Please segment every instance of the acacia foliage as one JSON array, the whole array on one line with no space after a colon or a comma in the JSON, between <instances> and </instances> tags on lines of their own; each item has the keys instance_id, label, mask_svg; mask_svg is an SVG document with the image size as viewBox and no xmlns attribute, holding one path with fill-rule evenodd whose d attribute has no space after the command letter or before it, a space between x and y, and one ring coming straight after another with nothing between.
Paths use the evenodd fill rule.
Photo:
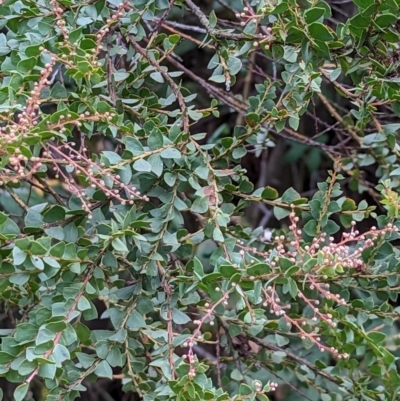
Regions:
<instances>
[{"instance_id":1,"label":"acacia foliage","mask_svg":"<svg viewBox=\"0 0 400 401\"><path fill-rule=\"evenodd\" d=\"M331 8L325 1L261 0L232 5L233 29L214 12L189 0L58 0L4 0L0 2L0 59L1 63L0 114L1 129L0 174L2 192L0 297L14 327L0 330L0 376L17 385L13 395L16 401L24 400L35 382L46 389L46 401L72 400L87 389L84 383L102 378L121 380L124 391L136 393L145 400L272 400L277 387L290 400L394 400L400 395L400 382L393 336L398 311L391 305L398 297L399 252L391 243L398 238L399 147L397 141L398 124L380 119L382 109L399 113L399 1L355 0L356 14L331 28ZM309 200L290 188L280 195L273 187L254 188L240 162L249 150L259 154L279 134L291 135L311 146L319 146L335 161L326 181L319 183L317 192ZM184 35L160 33L177 10L198 22L203 46L213 50L206 82L182 65L176 52ZM321 99L354 145L351 154L295 133L314 99ZM255 51L274 63L278 76L255 85L249 98L239 99L229 93ZM261 236L263 232L236 224L245 207L256 202L266 204L283 223L281 231L268 242ZM227 105L245 117L230 136L212 138L192 132L198 122L210 115L218 119L220 109ZM380 200L381 210L363 200L360 204L343 195L341 184L349 175L360 192L367 191ZM195 95L182 85L183 74L201 85L210 96L208 108L198 109ZM326 98L323 81L351 103L351 111L344 118ZM99 318L94 301L99 299L107 308L101 317L111 322L104 330L90 330L90 321ZM367 186L359 167L376 165L377 189ZM198 255L199 245L215 246L207 261ZM367 217L377 221L360 234L356 225ZM188 229L188 216L196 217L196 230ZM93 149L100 136L108 150Z\"/></svg>"}]
</instances>

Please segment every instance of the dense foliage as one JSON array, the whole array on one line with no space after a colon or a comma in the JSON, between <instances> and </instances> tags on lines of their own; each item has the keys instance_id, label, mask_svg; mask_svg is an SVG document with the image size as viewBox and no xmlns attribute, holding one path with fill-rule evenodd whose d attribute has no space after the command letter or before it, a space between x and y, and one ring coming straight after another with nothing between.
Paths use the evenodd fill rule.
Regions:
<instances>
[{"instance_id":1,"label":"dense foliage","mask_svg":"<svg viewBox=\"0 0 400 401\"><path fill-rule=\"evenodd\" d=\"M1 183L0 244L0 399L73 400L105 379L119 382L131 400L285 400L340 401L400 399L400 377L397 360L400 253L394 243L399 237L400 146L397 142L400 111L400 0L354 0L341 10L339 22L331 13L341 7L321 0L191 1L187 0L0 0L0 179ZM265 178L265 159L281 139L290 140L289 157L306 157L309 174L319 168L326 172L307 196L291 187L281 188L248 178L244 160L259 160L256 176ZM182 58L193 44L209 69L200 74ZM261 225L244 216L259 203L268 217ZM329 125L315 113L320 105L334 121ZM283 166L277 162L268 172L278 178ZM276 223L273 232L264 229L268 221ZM226 124L227 116L234 116L235 124ZM208 120L216 130L206 133ZM312 116L316 125L303 122Z\"/></svg>"}]
</instances>

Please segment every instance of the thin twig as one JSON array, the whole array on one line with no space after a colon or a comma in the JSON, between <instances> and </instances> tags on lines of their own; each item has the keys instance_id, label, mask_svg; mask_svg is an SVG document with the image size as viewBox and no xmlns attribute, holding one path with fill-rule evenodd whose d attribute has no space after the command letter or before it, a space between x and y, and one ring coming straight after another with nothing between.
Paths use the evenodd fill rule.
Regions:
<instances>
[{"instance_id":1,"label":"thin twig","mask_svg":"<svg viewBox=\"0 0 400 401\"><path fill-rule=\"evenodd\" d=\"M56 200L60 205L65 206L65 203L61 198L55 191L45 180L40 177L36 177L38 176L34 177L42 184L45 189L46 187L47 192L51 194Z\"/></svg>"},{"instance_id":2,"label":"thin twig","mask_svg":"<svg viewBox=\"0 0 400 401\"><path fill-rule=\"evenodd\" d=\"M221 360L220 349L220 338L219 327L217 327L216 333L216 337L217 341L216 348L217 368L217 380L218 386L221 390L223 388L222 386L221 371L220 358Z\"/></svg>"},{"instance_id":3,"label":"thin twig","mask_svg":"<svg viewBox=\"0 0 400 401\"><path fill-rule=\"evenodd\" d=\"M5 187L7 191L14 200L18 205L19 206L26 212L28 211L28 207L22 200L13 190L13 189L8 186L5 186Z\"/></svg>"},{"instance_id":4,"label":"thin twig","mask_svg":"<svg viewBox=\"0 0 400 401\"><path fill-rule=\"evenodd\" d=\"M157 70L162 76L169 84L177 100L182 113L183 131L187 134L189 131L189 120L187 108L182 94L178 86L174 81L168 74L168 73L163 70L157 61L150 57L146 51L134 40L132 36L129 37L130 42L137 52L147 59L150 64L157 69Z\"/></svg>"},{"instance_id":5,"label":"thin twig","mask_svg":"<svg viewBox=\"0 0 400 401\"><path fill-rule=\"evenodd\" d=\"M196 15L201 23L205 28L210 36L216 39L226 39L236 41L253 41L268 38L271 43L272 41L272 35L264 36L257 36L248 34L227 32L225 31L216 29L211 27L210 23L208 18L192 0L186 0L185 3L192 13Z\"/></svg>"},{"instance_id":6,"label":"thin twig","mask_svg":"<svg viewBox=\"0 0 400 401\"><path fill-rule=\"evenodd\" d=\"M242 341L246 341L250 340L263 348L276 352L282 352L286 354L288 358L301 365L305 365L307 367L315 373L336 384L340 386L342 385L343 381L340 379L320 369L316 366L305 359L298 356L287 349L284 349L280 347L253 336L247 335L247 337L240 335L239 337ZM351 389L342 389L351 393L352 393Z\"/></svg>"}]
</instances>

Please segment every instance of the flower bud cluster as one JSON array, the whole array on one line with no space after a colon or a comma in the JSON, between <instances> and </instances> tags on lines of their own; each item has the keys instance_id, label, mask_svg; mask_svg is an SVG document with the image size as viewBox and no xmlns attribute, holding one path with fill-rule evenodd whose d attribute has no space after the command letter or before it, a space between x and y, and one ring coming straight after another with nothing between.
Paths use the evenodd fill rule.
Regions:
<instances>
[{"instance_id":1,"label":"flower bud cluster","mask_svg":"<svg viewBox=\"0 0 400 401\"><path fill-rule=\"evenodd\" d=\"M251 281L262 280L271 283L262 289L263 306L267 308L268 313L286 321L287 327L298 334L302 340L307 340L315 344L322 352L327 351L339 359L348 357L347 353L342 353L334 347L330 347L323 344L319 335L320 328L317 323L322 322L332 328L337 328L337 323L329 308L329 303L323 302L326 300L335 302L338 306L347 304L346 300L337 293L331 292L330 285L327 281L332 278L332 274L348 273L343 269L366 269L362 256L363 251L374 245L377 240L385 235L398 232L397 227L390 223L380 229L374 227L362 234L355 228L356 222L352 223L350 232L343 233L339 242L323 233L312 239L311 243L305 244L303 238L303 232L299 225L299 219L292 205L292 211L289 216L291 222L288 235L279 235L274 238L274 244L266 251L253 247L245 246L244 240L237 240L236 244L242 259L242 268L248 268L245 261L255 256L261 257L272 268L272 272L266 273L258 277L254 273L248 277ZM274 279L282 278L281 265L281 258L288 260L300 268L292 274L292 279L303 284L306 289L317 292L314 299L309 299L303 291L297 290L298 300L308 306L313 312L313 316L309 318L294 318L288 311L292 306L281 301L274 284ZM325 272L327 268L331 268L329 277ZM234 231L230 231L231 235L235 235ZM313 260L311 265L306 263ZM304 270L303 266L308 266Z\"/></svg>"},{"instance_id":2,"label":"flower bud cluster","mask_svg":"<svg viewBox=\"0 0 400 401\"><path fill-rule=\"evenodd\" d=\"M79 151L73 149L74 143L55 143L55 136L43 144L43 151L40 157L27 155L27 150L22 148L19 144L24 143L25 138L36 137L40 140L40 133L35 132L35 128L42 118L40 107L42 101L41 96L42 90L51 84L50 77L53 72L56 61L65 61L51 54L50 62L43 67L39 81L35 83L26 104L16 116L16 121L9 117L11 110L6 110L0 119L6 123L0 128L0 146L8 148L8 165L0 171L0 185L4 185L10 182L15 184L21 181L30 179L46 164L51 164L56 173L56 178L62 177L71 193L76 195L81 201L84 209L91 219L89 191L77 184L75 176L71 176L71 172L86 177L85 186L101 190L109 198L116 199L122 203L132 205L135 199L150 200L147 196L141 194L137 188L123 183L119 175L113 172L122 166L117 165L106 169L105 164L93 161L87 153L87 149L82 147ZM78 116L73 116L67 112L63 115L59 115L57 122L46 121L48 131L62 134L66 132L68 126L75 126L78 130L86 122L94 122L105 121L109 124L113 124L113 120L116 114L111 112L100 113L96 111L86 111ZM41 48L43 52L50 54L46 49ZM65 170L63 166L67 166L69 173ZM9 149L14 149L13 155Z\"/></svg>"},{"instance_id":3,"label":"flower bud cluster","mask_svg":"<svg viewBox=\"0 0 400 401\"><path fill-rule=\"evenodd\" d=\"M312 270L312 272L317 272L324 267L335 267L339 265L343 268L349 268L364 269L365 267L362 258L362 253L374 244L378 238L390 233L398 233L398 228L390 223L381 229L374 227L362 234L355 228L355 222L352 222L352 227L350 233L343 233L340 241L336 243L334 237L328 237L326 233L322 232L318 237L313 238L311 244L305 244L302 238L303 232L298 226L299 219L293 210L290 215L291 223L289 227L290 233L286 235L275 236L274 241L274 246L270 249L266 251L261 251L254 247L246 247L243 240L237 240L236 244L240 249L239 254L244 256L246 252L262 257L272 268L276 268L281 256L287 258L294 264L302 266L309 258L322 259L322 263L318 262ZM230 234L235 234L231 230Z\"/></svg>"},{"instance_id":4,"label":"flower bud cluster","mask_svg":"<svg viewBox=\"0 0 400 401\"><path fill-rule=\"evenodd\" d=\"M348 354L339 352L336 348L327 346L321 343L321 339L318 333L318 327L314 327L313 332L307 332L304 327L307 326L307 320L295 319L288 315L284 309L290 309L290 305L280 305L280 300L275 290L271 285L267 289L263 289L263 293L265 298L264 306L268 305L272 308L268 311L272 314L274 312L276 316L283 316L286 322L288 328L296 327L301 340L308 340L317 346L321 352L327 351L340 359L348 357ZM336 327L336 323L332 319L332 315L322 313L315 305L319 304L318 300L308 300L300 290L298 293L299 298L304 300L307 305L311 307L314 312L314 316L311 320L312 322L316 322L320 319L328 323L332 327Z\"/></svg>"},{"instance_id":5,"label":"flower bud cluster","mask_svg":"<svg viewBox=\"0 0 400 401\"><path fill-rule=\"evenodd\" d=\"M209 325L214 325L214 312L216 307L221 304L225 305L229 304L227 300L232 289L224 293L220 299L214 303L210 305L209 301L204 305L205 309L206 307L204 316L200 319L194 320L193 322L196 327L193 331L191 336L183 345L184 348L188 348L188 352L183 357L184 359L188 359L189 365L190 366L189 377L193 378L196 375L194 363L196 359L193 348L196 344L196 340L202 340L203 338L201 331L202 325L209 321ZM222 292L220 288L216 287L216 292Z\"/></svg>"},{"instance_id":6,"label":"flower bud cluster","mask_svg":"<svg viewBox=\"0 0 400 401\"><path fill-rule=\"evenodd\" d=\"M271 286L266 287L268 288L262 288L263 293L265 300L263 303L264 308L265 307L269 306L269 313L274 315L278 317L286 314L286 309L290 309L290 305L282 305L280 299L277 295L275 289Z\"/></svg>"},{"instance_id":7,"label":"flower bud cluster","mask_svg":"<svg viewBox=\"0 0 400 401\"><path fill-rule=\"evenodd\" d=\"M64 40L64 44L67 48L71 49L71 47L69 41L69 34L67 29L66 28L66 23L64 19L63 18L63 12L64 12L63 8L59 7L58 2L55 0L51 0L49 5L53 7L53 9L54 13L57 27L63 36Z\"/></svg>"},{"instance_id":8,"label":"flower bud cluster","mask_svg":"<svg viewBox=\"0 0 400 401\"><path fill-rule=\"evenodd\" d=\"M110 31L111 26L120 19L123 15L123 10L128 10L132 7L131 6L128 1L123 1L118 7L116 11L112 15L106 22L106 25L99 30L96 35L96 48L92 50L96 59L97 56L103 48L102 42L104 38Z\"/></svg>"},{"instance_id":9,"label":"flower bud cluster","mask_svg":"<svg viewBox=\"0 0 400 401\"><path fill-rule=\"evenodd\" d=\"M260 20L264 18L265 10L260 10L263 12L260 14L254 12L251 7L244 7L242 12L235 14L236 18L240 20L240 26L244 27L246 25L251 22L258 26ZM264 33L259 33L257 40L254 41L253 44L254 47L258 47L262 42L269 41L272 37L271 33L272 31L271 27L263 27ZM269 44L265 46L268 51L269 48Z\"/></svg>"},{"instance_id":10,"label":"flower bud cluster","mask_svg":"<svg viewBox=\"0 0 400 401\"><path fill-rule=\"evenodd\" d=\"M51 57L50 62L45 64L44 68L41 70L39 82L35 82L29 96L26 101L26 105L22 107L22 111L16 114L16 121L10 118L1 118L6 121L6 124L0 128L0 144L3 146L12 145L19 142L30 135L39 136L39 134L31 134L30 132L38 123L40 116L40 106L41 102L40 97L42 90L46 87L51 84L49 79L53 71L56 61L56 57ZM5 110L3 115L8 116L13 110Z\"/></svg>"},{"instance_id":11,"label":"flower bud cluster","mask_svg":"<svg viewBox=\"0 0 400 401\"><path fill-rule=\"evenodd\" d=\"M15 184L25 179L29 179L40 170L42 164L38 157L31 156L29 158L20 146L26 138L33 137L39 137L39 133L31 133L40 120L40 107L41 101L40 96L43 89L51 84L49 80L52 73L56 61L56 57L51 57L50 62L45 64L44 68L41 70L39 82L35 82L26 103L22 108L22 110L16 113L15 119L11 117L13 111L7 109L1 117L5 124L0 127L0 148L7 148L7 155L9 158L9 163L5 168L1 169L0 180L0 186L10 182ZM10 150L14 148L14 153Z\"/></svg>"},{"instance_id":12,"label":"flower bud cluster","mask_svg":"<svg viewBox=\"0 0 400 401\"><path fill-rule=\"evenodd\" d=\"M113 174L111 169L105 167L105 163L94 162L87 154L87 148L84 147L79 151L73 148L76 143L68 143L57 145L49 144L45 147L46 151L42 155L49 157L56 172L56 178L62 177L69 187L69 190L77 196L81 200L83 208L89 213L89 218L91 218L90 211L90 196L84 188L80 188L73 177L66 173L57 161L66 162L70 170L82 175L86 178L86 184L91 188L101 190L108 198L116 199L124 205L126 204L133 205L135 199L140 199L144 201L149 201L148 197L141 194L139 190L135 187L130 185L125 185L118 174ZM113 169L119 168L117 164Z\"/></svg>"}]
</instances>

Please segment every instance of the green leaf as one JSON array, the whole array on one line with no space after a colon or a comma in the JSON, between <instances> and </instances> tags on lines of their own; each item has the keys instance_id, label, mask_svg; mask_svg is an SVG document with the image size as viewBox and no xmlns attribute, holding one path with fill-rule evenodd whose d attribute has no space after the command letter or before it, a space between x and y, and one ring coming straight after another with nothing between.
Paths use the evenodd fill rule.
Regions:
<instances>
[{"instance_id":1,"label":"green leaf","mask_svg":"<svg viewBox=\"0 0 400 401\"><path fill-rule=\"evenodd\" d=\"M152 170L152 168L149 162L143 159L138 159L140 160L135 161L132 167L137 171L140 172L151 172Z\"/></svg>"},{"instance_id":2,"label":"green leaf","mask_svg":"<svg viewBox=\"0 0 400 401\"><path fill-rule=\"evenodd\" d=\"M291 63L295 63L297 60L298 54L294 47L290 46L286 46L285 45L284 50L283 58L287 61Z\"/></svg>"},{"instance_id":3,"label":"green leaf","mask_svg":"<svg viewBox=\"0 0 400 401\"><path fill-rule=\"evenodd\" d=\"M15 274L9 278L10 283L21 286L25 284L29 281L30 277L30 275L28 274Z\"/></svg>"},{"instance_id":4,"label":"green leaf","mask_svg":"<svg viewBox=\"0 0 400 401\"><path fill-rule=\"evenodd\" d=\"M122 162L122 159L117 153L109 151L103 151L103 155L107 158L111 165L113 165L118 164Z\"/></svg>"},{"instance_id":5,"label":"green leaf","mask_svg":"<svg viewBox=\"0 0 400 401\"><path fill-rule=\"evenodd\" d=\"M300 119L298 115L293 115L289 117L289 125L293 130L297 131L298 127L299 127Z\"/></svg>"},{"instance_id":6,"label":"green leaf","mask_svg":"<svg viewBox=\"0 0 400 401\"><path fill-rule=\"evenodd\" d=\"M86 297L82 296L79 299L78 304L77 306L78 310L82 311L87 310L91 308L91 304L90 303L87 299Z\"/></svg>"},{"instance_id":7,"label":"green leaf","mask_svg":"<svg viewBox=\"0 0 400 401\"><path fill-rule=\"evenodd\" d=\"M14 264L17 266L23 264L26 259L27 255L27 253L15 246L12 252Z\"/></svg>"},{"instance_id":8,"label":"green leaf","mask_svg":"<svg viewBox=\"0 0 400 401\"><path fill-rule=\"evenodd\" d=\"M131 151L135 156L141 155L144 151L143 145L142 145L138 139L130 137L127 137L124 142L126 146L127 150Z\"/></svg>"},{"instance_id":9,"label":"green leaf","mask_svg":"<svg viewBox=\"0 0 400 401\"><path fill-rule=\"evenodd\" d=\"M111 349L107 356L106 360L112 368L113 367L117 367L122 365L122 355L118 345L114 345Z\"/></svg>"},{"instance_id":10,"label":"green leaf","mask_svg":"<svg viewBox=\"0 0 400 401\"><path fill-rule=\"evenodd\" d=\"M361 9L366 9L370 6L374 4L374 0L353 0L354 3Z\"/></svg>"},{"instance_id":11,"label":"green leaf","mask_svg":"<svg viewBox=\"0 0 400 401\"><path fill-rule=\"evenodd\" d=\"M149 136L148 140L148 144L149 148L153 150L161 148L163 145L163 137L159 130L153 130Z\"/></svg>"},{"instance_id":12,"label":"green leaf","mask_svg":"<svg viewBox=\"0 0 400 401\"><path fill-rule=\"evenodd\" d=\"M241 334L242 334L242 329L240 325L237 325L232 323L230 324L229 325L229 334L231 337L235 337Z\"/></svg>"},{"instance_id":13,"label":"green leaf","mask_svg":"<svg viewBox=\"0 0 400 401\"><path fill-rule=\"evenodd\" d=\"M215 27L217 24L217 18L214 10L212 10L211 13L210 12L208 19L209 17L209 23L211 28L215 28Z\"/></svg>"},{"instance_id":14,"label":"green leaf","mask_svg":"<svg viewBox=\"0 0 400 401\"><path fill-rule=\"evenodd\" d=\"M38 375L43 378L46 379L54 379L54 378L56 374L57 368L55 364L51 364L45 363L47 364L42 364L39 369Z\"/></svg>"},{"instance_id":15,"label":"green leaf","mask_svg":"<svg viewBox=\"0 0 400 401\"><path fill-rule=\"evenodd\" d=\"M71 359L70 354L67 348L64 346L60 344L56 344L53 350L53 352L52 354L56 363L57 367L61 367L62 363L67 360L69 360Z\"/></svg>"},{"instance_id":16,"label":"green leaf","mask_svg":"<svg viewBox=\"0 0 400 401\"><path fill-rule=\"evenodd\" d=\"M218 242L224 242L224 237L220 229L221 228L215 227L213 233L213 239Z\"/></svg>"},{"instance_id":17,"label":"green leaf","mask_svg":"<svg viewBox=\"0 0 400 401\"><path fill-rule=\"evenodd\" d=\"M8 54L12 50L8 47L7 43L7 39L3 32L2 34L1 32L0 37L0 56L3 56Z\"/></svg>"},{"instance_id":18,"label":"green leaf","mask_svg":"<svg viewBox=\"0 0 400 401\"><path fill-rule=\"evenodd\" d=\"M268 186L264 188L261 194L262 199L273 200L279 197L279 194L277 190L276 189L269 186Z\"/></svg>"},{"instance_id":19,"label":"green leaf","mask_svg":"<svg viewBox=\"0 0 400 401\"><path fill-rule=\"evenodd\" d=\"M37 326L31 323L20 323L17 327L17 329L14 335L15 340L18 342L24 342L30 340L31 340L35 337L38 330Z\"/></svg>"},{"instance_id":20,"label":"green leaf","mask_svg":"<svg viewBox=\"0 0 400 401\"><path fill-rule=\"evenodd\" d=\"M5 352L1 352L0 350L0 365L4 365L7 364L12 361L15 357L12 355Z\"/></svg>"},{"instance_id":21,"label":"green leaf","mask_svg":"<svg viewBox=\"0 0 400 401\"><path fill-rule=\"evenodd\" d=\"M249 267L246 271L248 276L260 276L264 274L267 274L271 272L271 267L268 265L264 263L258 263Z\"/></svg>"},{"instance_id":22,"label":"green leaf","mask_svg":"<svg viewBox=\"0 0 400 401\"><path fill-rule=\"evenodd\" d=\"M298 294L298 290L296 282L291 278L288 278L287 284L289 293L292 297L294 299L296 299Z\"/></svg>"},{"instance_id":23,"label":"green leaf","mask_svg":"<svg viewBox=\"0 0 400 401\"><path fill-rule=\"evenodd\" d=\"M257 25L257 19L255 18L251 18L244 28L243 33L244 33L248 34L253 35L256 33Z\"/></svg>"},{"instance_id":24,"label":"green leaf","mask_svg":"<svg viewBox=\"0 0 400 401\"><path fill-rule=\"evenodd\" d=\"M394 15L389 13L385 13L385 14L380 15L376 18L375 23L382 29L387 27L390 25L394 24L399 19Z\"/></svg>"},{"instance_id":25,"label":"green leaf","mask_svg":"<svg viewBox=\"0 0 400 401\"><path fill-rule=\"evenodd\" d=\"M323 17L325 13L325 9L323 8L313 7L305 11L304 15L306 23L309 24L310 24L316 21L322 17Z\"/></svg>"},{"instance_id":26,"label":"green leaf","mask_svg":"<svg viewBox=\"0 0 400 401\"><path fill-rule=\"evenodd\" d=\"M341 75L342 71L342 69L340 68L336 68L336 69L330 72L330 79L332 82L336 81L339 76Z\"/></svg>"},{"instance_id":27,"label":"green leaf","mask_svg":"<svg viewBox=\"0 0 400 401\"><path fill-rule=\"evenodd\" d=\"M150 163L151 167L151 171L158 177L160 177L162 175L163 169L163 162L160 156L158 155L153 155L149 157L148 162Z\"/></svg>"},{"instance_id":28,"label":"green leaf","mask_svg":"<svg viewBox=\"0 0 400 401\"><path fill-rule=\"evenodd\" d=\"M172 318L175 324L186 324L192 321L191 320L185 313L176 308L173 308L172 313Z\"/></svg>"},{"instance_id":29,"label":"green leaf","mask_svg":"<svg viewBox=\"0 0 400 401\"><path fill-rule=\"evenodd\" d=\"M8 217L5 213L1 212L0 213L0 225L4 224L7 221Z\"/></svg>"},{"instance_id":30,"label":"green leaf","mask_svg":"<svg viewBox=\"0 0 400 401\"><path fill-rule=\"evenodd\" d=\"M82 26L86 26L90 25L93 21L93 19L88 17L81 17L77 18L77 21L76 21L78 25Z\"/></svg>"},{"instance_id":31,"label":"green leaf","mask_svg":"<svg viewBox=\"0 0 400 401\"><path fill-rule=\"evenodd\" d=\"M51 97L55 99L65 99L67 96L67 92L63 85L61 85L61 83L57 81L53 86L51 90Z\"/></svg>"},{"instance_id":32,"label":"green leaf","mask_svg":"<svg viewBox=\"0 0 400 401\"><path fill-rule=\"evenodd\" d=\"M126 324L129 329L137 331L141 328L145 328L147 326L145 321L141 315L136 311L133 311L130 315L128 319Z\"/></svg>"},{"instance_id":33,"label":"green leaf","mask_svg":"<svg viewBox=\"0 0 400 401\"><path fill-rule=\"evenodd\" d=\"M368 338L376 344L382 343L386 339L386 335L384 333L380 332L372 332L368 334Z\"/></svg>"},{"instance_id":34,"label":"green leaf","mask_svg":"<svg viewBox=\"0 0 400 401\"><path fill-rule=\"evenodd\" d=\"M275 206L273 210L274 212L275 217L279 220L280 220L290 215L290 210L278 207Z\"/></svg>"},{"instance_id":35,"label":"green leaf","mask_svg":"<svg viewBox=\"0 0 400 401\"><path fill-rule=\"evenodd\" d=\"M34 227L39 227L39 228L43 226L43 219L42 215L38 211L33 209L29 209L26 215L25 219L25 223L27 226Z\"/></svg>"},{"instance_id":36,"label":"green leaf","mask_svg":"<svg viewBox=\"0 0 400 401\"><path fill-rule=\"evenodd\" d=\"M165 182L168 186L173 187L175 184L176 180L176 176L173 174L168 172L164 174L164 178L163 176Z\"/></svg>"},{"instance_id":37,"label":"green leaf","mask_svg":"<svg viewBox=\"0 0 400 401\"><path fill-rule=\"evenodd\" d=\"M51 227L45 230L46 235L47 235L56 239L60 241L64 240L65 236L63 228L59 226L55 227Z\"/></svg>"},{"instance_id":38,"label":"green leaf","mask_svg":"<svg viewBox=\"0 0 400 401\"><path fill-rule=\"evenodd\" d=\"M112 244L115 250L122 253L125 253L129 251L127 247L123 241L119 238L115 238L112 242Z\"/></svg>"},{"instance_id":39,"label":"green leaf","mask_svg":"<svg viewBox=\"0 0 400 401\"><path fill-rule=\"evenodd\" d=\"M209 168L205 166L200 166L195 169L195 171L196 175L202 179L207 180L210 172Z\"/></svg>"},{"instance_id":40,"label":"green leaf","mask_svg":"<svg viewBox=\"0 0 400 401\"><path fill-rule=\"evenodd\" d=\"M290 340L286 337L282 336L278 334L275 334L275 340L278 346L281 347L282 347L290 343ZM282 358L285 358L286 356L285 352L284 354L283 352ZM278 352L280 352L279 350Z\"/></svg>"},{"instance_id":41,"label":"green leaf","mask_svg":"<svg viewBox=\"0 0 400 401\"><path fill-rule=\"evenodd\" d=\"M320 41L327 42L334 40L334 36L326 26L320 23L316 22L314 22L308 26L309 32L311 36L312 37Z\"/></svg>"},{"instance_id":42,"label":"green leaf","mask_svg":"<svg viewBox=\"0 0 400 401\"><path fill-rule=\"evenodd\" d=\"M103 377L107 378L112 379L113 375L112 369L108 363L107 361L103 360L97 365L93 373L99 377Z\"/></svg>"},{"instance_id":43,"label":"green leaf","mask_svg":"<svg viewBox=\"0 0 400 401\"><path fill-rule=\"evenodd\" d=\"M239 271L233 266L231 265L221 265L219 268L220 273L221 271L222 276L226 278L230 278Z\"/></svg>"},{"instance_id":44,"label":"green leaf","mask_svg":"<svg viewBox=\"0 0 400 401\"><path fill-rule=\"evenodd\" d=\"M181 154L179 150L174 148L166 148L168 149L164 149L161 153L161 157L167 159L179 159L181 158Z\"/></svg>"},{"instance_id":45,"label":"green leaf","mask_svg":"<svg viewBox=\"0 0 400 401\"><path fill-rule=\"evenodd\" d=\"M244 378L242 374L238 369L234 369L231 373L230 377L231 377L232 380L239 381L243 380L243 378Z\"/></svg>"},{"instance_id":46,"label":"green leaf","mask_svg":"<svg viewBox=\"0 0 400 401\"><path fill-rule=\"evenodd\" d=\"M115 82L119 82L124 81L128 78L130 74L128 72L118 71L120 72L116 72L113 74Z\"/></svg>"},{"instance_id":47,"label":"green leaf","mask_svg":"<svg viewBox=\"0 0 400 401\"><path fill-rule=\"evenodd\" d=\"M45 255L47 252L47 250L43 245L36 241L32 241L31 243L30 250L31 255Z\"/></svg>"},{"instance_id":48,"label":"green leaf","mask_svg":"<svg viewBox=\"0 0 400 401\"><path fill-rule=\"evenodd\" d=\"M242 67L242 63L240 59L232 56L228 59L227 65L229 69L229 73L232 75L237 75L240 71Z\"/></svg>"},{"instance_id":49,"label":"green leaf","mask_svg":"<svg viewBox=\"0 0 400 401\"><path fill-rule=\"evenodd\" d=\"M14 392L14 400L17 401L23 401L27 393L29 388L29 384L27 383L23 383L16 388Z\"/></svg>"},{"instance_id":50,"label":"green leaf","mask_svg":"<svg viewBox=\"0 0 400 401\"><path fill-rule=\"evenodd\" d=\"M248 396L252 394L252 390L251 389L247 384L241 383L239 389L239 395L242 396Z\"/></svg>"},{"instance_id":51,"label":"green leaf","mask_svg":"<svg viewBox=\"0 0 400 401\"><path fill-rule=\"evenodd\" d=\"M96 359L93 355L85 354L87 353L77 352L76 355L80 363L84 369L87 369L91 367L94 363Z\"/></svg>"},{"instance_id":52,"label":"green leaf","mask_svg":"<svg viewBox=\"0 0 400 401\"><path fill-rule=\"evenodd\" d=\"M395 169L390 172L390 176L400 176L400 167L399 167Z\"/></svg>"},{"instance_id":53,"label":"green leaf","mask_svg":"<svg viewBox=\"0 0 400 401\"><path fill-rule=\"evenodd\" d=\"M164 79L163 75L159 72L154 72L150 74L150 77L155 81L159 83L164 83Z\"/></svg>"},{"instance_id":54,"label":"green leaf","mask_svg":"<svg viewBox=\"0 0 400 401\"><path fill-rule=\"evenodd\" d=\"M317 224L318 224L316 220L311 220L304 226L303 230L307 235L311 237L315 237L317 233L316 228L317 230Z\"/></svg>"},{"instance_id":55,"label":"green leaf","mask_svg":"<svg viewBox=\"0 0 400 401\"><path fill-rule=\"evenodd\" d=\"M349 198L346 198L343 203L342 202L341 209L344 211L353 211L357 209L357 208L356 204L354 200Z\"/></svg>"},{"instance_id":56,"label":"green leaf","mask_svg":"<svg viewBox=\"0 0 400 401\"><path fill-rule=\"evenodd\" d=\"M202 214L208 211L209 206L208 201L208 197L199 197L197 198L196 198L191 207L191 211L195 213L199 213Z\"/></svg>"},{"instance_id":57,"label":"green leaf","mask_svg":"<svg viewBox=\"0 0 400 401\"><path fill-rule=\"evenodd\" d=\"M300 194L292 188L288 188L284 193L281 198L282 202L289 204L299 199L300 199Z\"/></svg>"},{"instance_id":58,"label":"green leaf","mask_svg":"<svg viewBox=\"0 0 400 401\"><path fill-rule=\"evenodd\" d=\"M35 57L31 57L20 61L17 66L18 71L23 74L25 74L29 72L35 67L37 63L37 59Z\"/></svg>"},{"instance_id":59,"label":"green leaf","mask_svg":"<svg viewBox=\"0 0 400 401\"><path fill-rule=\"evenodd\" d=\"M51 207L48 211L46 211L43 218L44 222L49 223L51 223L59 221L64 219L66 214L65 209L58 205L56 205Z\"/></svg>"},{"instance_id":60,"label":"green leaf","mask_svg":"<svg viewBox=\"0 0 400 401\"><path fill-rule=\"evenodd\" d=\"M235 148L232 152L232 154L233 158L237 159L241 159L243 157L247 154L247 150L243 147L242 146Z\"/></svg>"},{"instance_id":61,"label":"green leaf","mask_svg":"<svg viewBox=\"0 0 400 401\"><path fill-rule=\"evenodd\" d=\"M340 230L340 228L338 224L332 220L328 220L326 225L324 226L323 227L323 231L327 233L328 235L332 235L336 233Z\"/></svg>"}]
</instances>

